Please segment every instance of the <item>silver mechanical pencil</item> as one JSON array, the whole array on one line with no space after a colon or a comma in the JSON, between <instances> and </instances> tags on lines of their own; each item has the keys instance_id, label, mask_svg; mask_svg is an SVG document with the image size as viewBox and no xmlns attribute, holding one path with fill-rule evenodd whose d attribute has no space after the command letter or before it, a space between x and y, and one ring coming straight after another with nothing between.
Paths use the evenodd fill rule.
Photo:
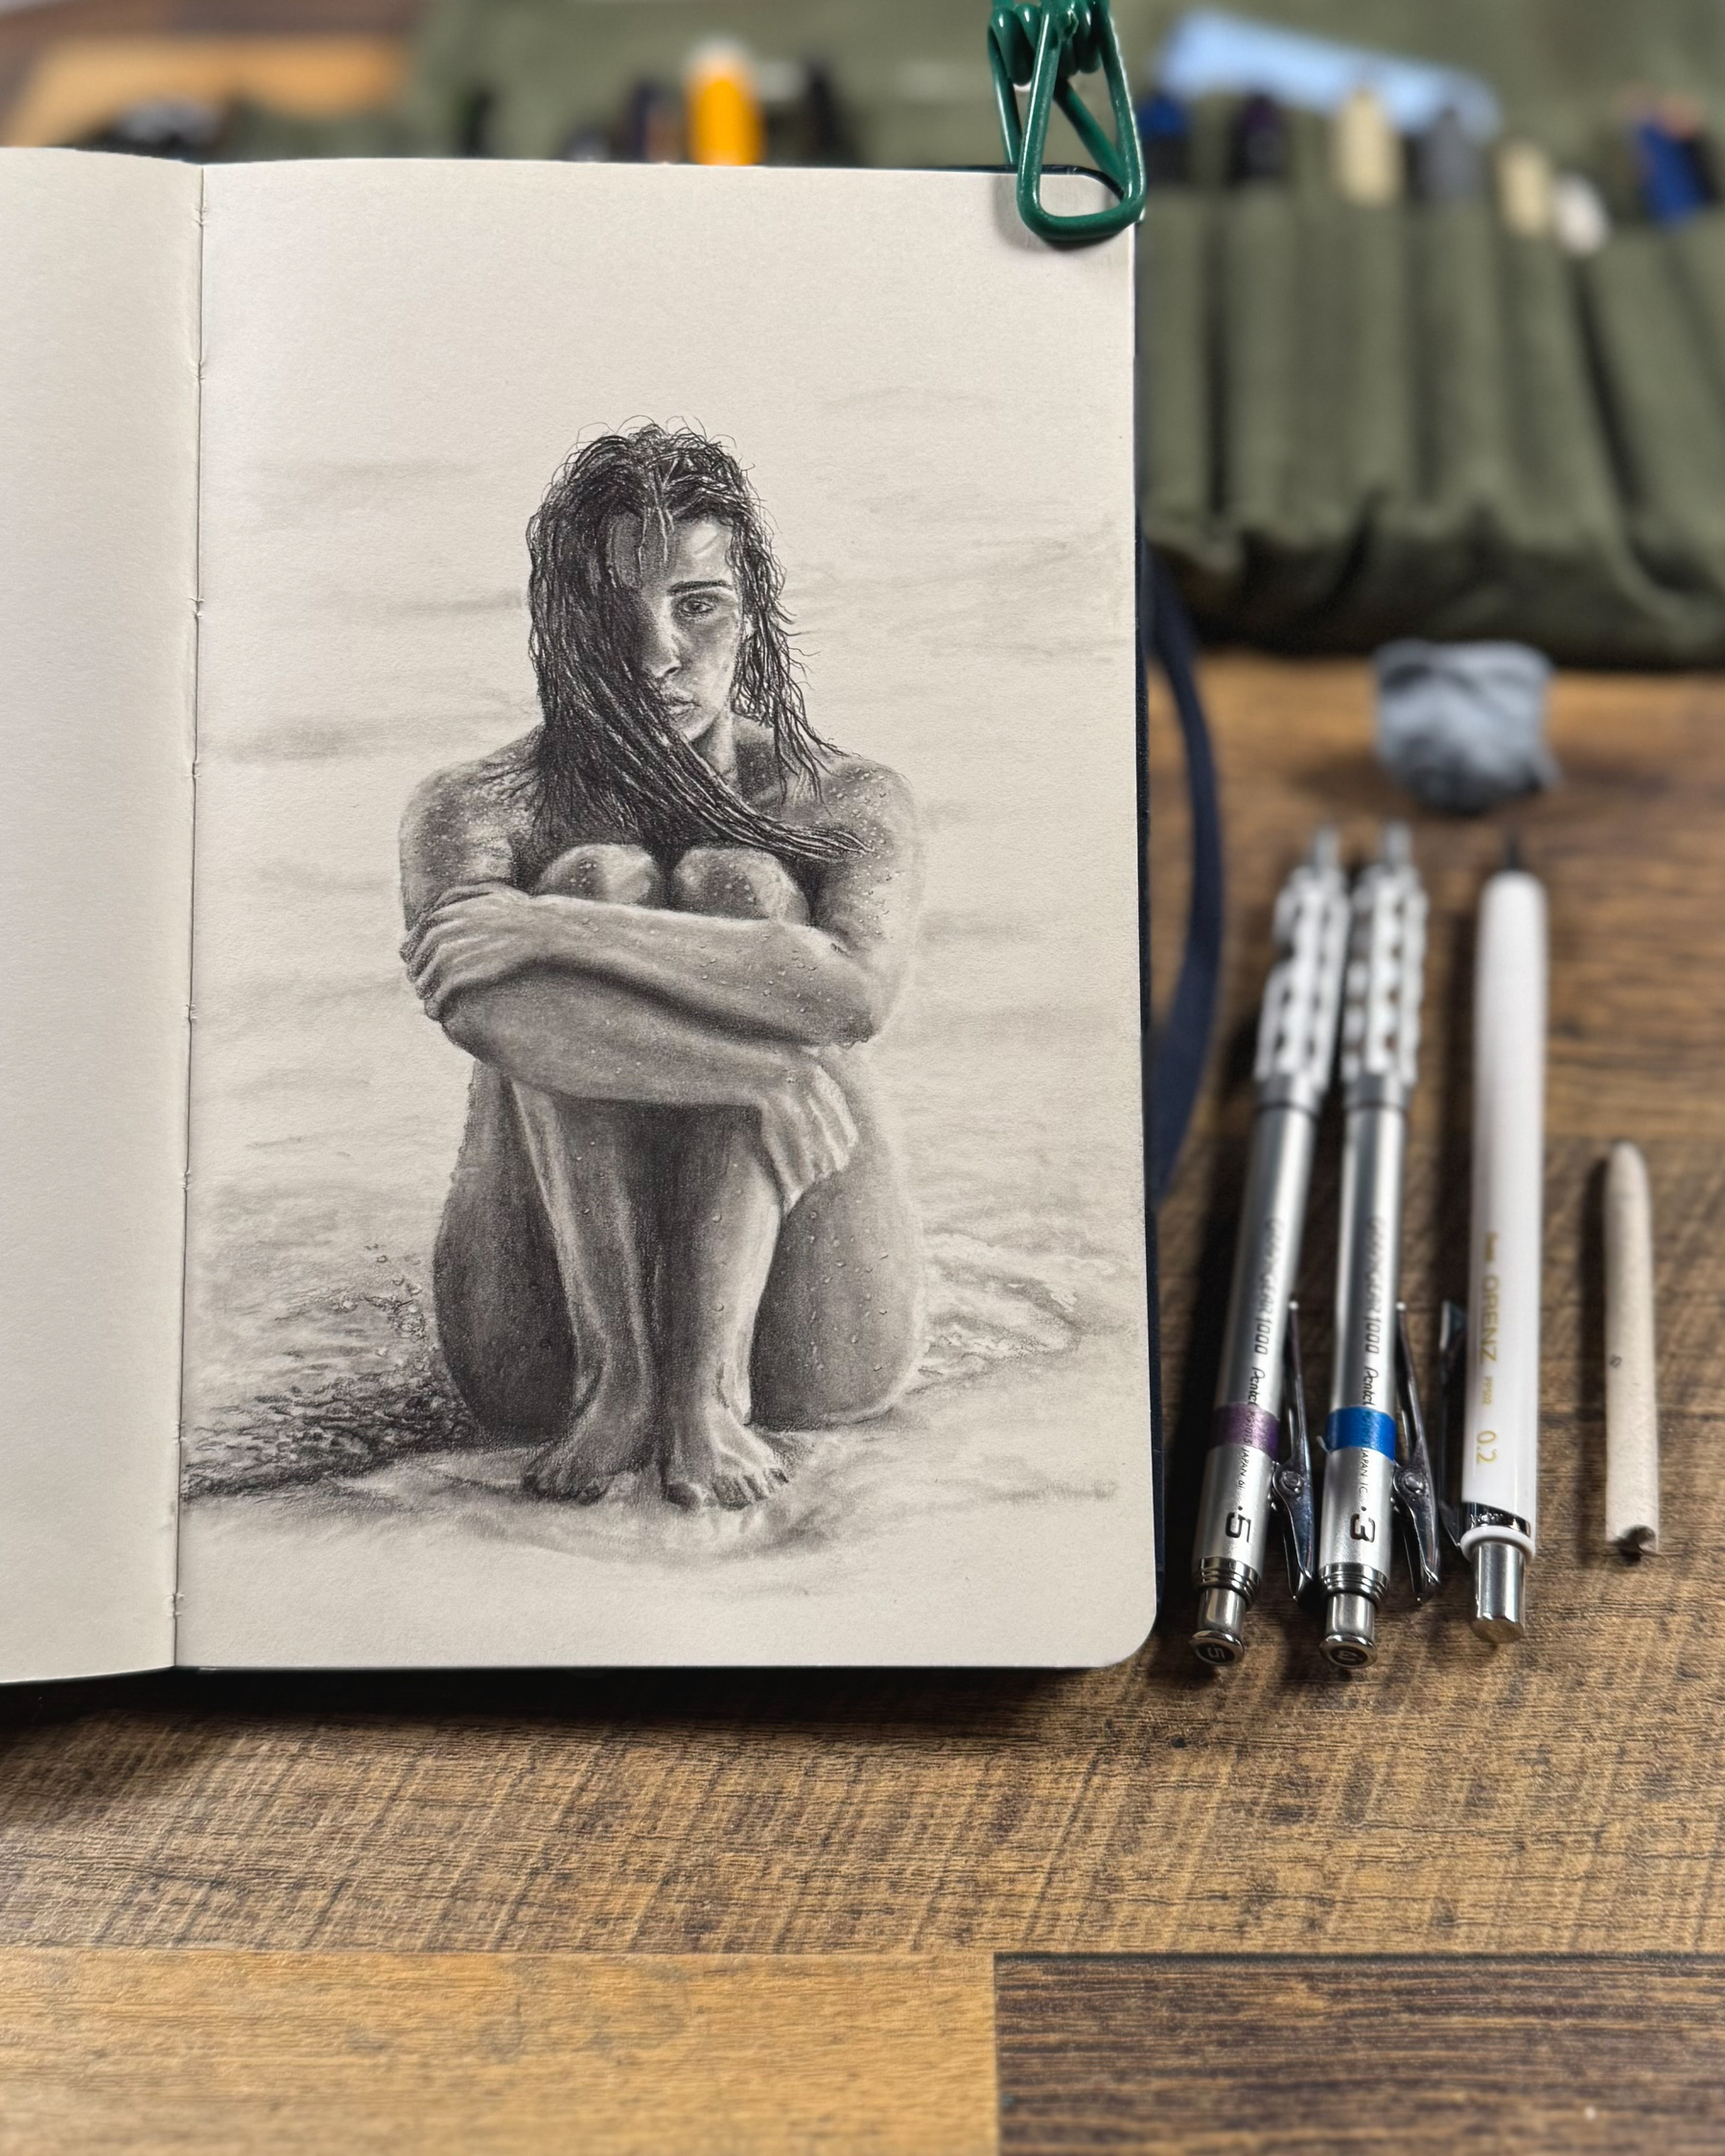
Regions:
<instances>
[{"instance_id":1,"label":"silver mechanical pencil","mask_svg":"<svg viewBox=\"0 0 1725 2156\"><path fill-rule=\"evenodd\" d=\"M1393 1506L1397 1490L1399 1379L1398 1287L1407 1110L1416 1078L1427 904L1405 824L1385 829L1380 858L1362 871L1355 884L1342 1021L1341 1065L1345 1120L1331 1408L1327 1423L1317 1572L1325 1597L1324 1652L1339 1666L1356 1667L1376 1658L1376 1612L1388 1584Z\"/></svg>"},{"instance_id":2,"label":"silver mechanical pencil","mask_svg":"<svg viewBox=\"0 0 1725 2156\"><path fill-rule=\"evenodd\" d=\"M1199 1658L1217 1666L1236 1662L1245 1653L1244 1620L1262 1586L1271 1505L1282 1513L1294 1592L1300 1593L1310 1578L1313 1560L1311 1485L1300 1405L1288 1464L1277 1467L1290 1308L1298 1266L1317 1118L1331 1080L1348 926L1348 901L1334 830L1325 827L1279 893L1273 922L1279 956L1264 993L1254 1070L1257 1101L1209 1449L1206 1455L1192 1570L1200 1601L1193 1643Z\"/></svg>"}]
</instances>

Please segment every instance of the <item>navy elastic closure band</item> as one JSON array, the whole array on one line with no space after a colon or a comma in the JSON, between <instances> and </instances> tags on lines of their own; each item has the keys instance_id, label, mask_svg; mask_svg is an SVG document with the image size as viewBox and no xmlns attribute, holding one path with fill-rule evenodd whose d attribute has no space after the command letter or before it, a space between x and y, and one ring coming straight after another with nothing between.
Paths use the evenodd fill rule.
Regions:
<instances>
[{"instance_id":1,"label":"navy elastic closure band","mask_svg":"<svg viewBox=\"0 0 1725 2156\"><path fill-rule=\"evenodd\" d=\"M1158 1205L1171 1180L1201 1084L1220 993L1224 897L1223 848L1215 771L1207 724L1196 680L1197 639L1172 579L1140 532L1138 545L1139 696L1140 759L1144 757L1148 714L1146 671L1153 658L1166 678L1174 700L1185 752L1191 825L1190 894L1184 952L1173 995L1159 1026L1153 1026L1150 1150L1151 1201Z\"/></svg>"},{"instance_id":2,"label":"navy elastic closure band","mask_svg":"<svg viewBox=\"0 0 1725 2156\"><path fill-rule=\"evenodd\" d=\"M1172 999L1159 1028L1153 1019L1149 979L1147 857L1140 851L1142 1022L1146 1046L1146 1117L1150 1207L1147 1216L1151 1281L1156 1281L1155 1213L1173 1173L1201 1084L1220 991L1224 907L1223 849L1215 775L1207 726L1195 677L1196 637L1171 580L1140 531L1138 542L1137 783L1140 830L1148 842L1148 675L1153 661L1161 668L1172 692L1185 751L1191 826L1191 877L1184 954ZM1151 1308L1152 1471L1154 1493L1154 1564L1158 1608L1164 1607L1166 1515L1158 1312L1154 1296Z\"/></svg>"}]
</instances>

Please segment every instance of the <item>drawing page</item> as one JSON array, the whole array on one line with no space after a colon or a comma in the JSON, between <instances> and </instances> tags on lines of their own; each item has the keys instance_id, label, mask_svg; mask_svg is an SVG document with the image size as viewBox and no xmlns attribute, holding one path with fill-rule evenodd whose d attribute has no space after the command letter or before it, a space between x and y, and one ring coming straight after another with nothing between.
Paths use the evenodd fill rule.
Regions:
<instances>
[{"instance_id":1,"label":"drawing page","mask_svg":"<svg viewBox=\"0 0 1725 2156\"><path fill-rule=\"evenodd\" d=\"M64 1678L172 1662L190 916L192 716L195 640L199 174L128 157L0 151L0 722L6 775L0 789L0 906L5 917L6 1011L0 1033L0 1181L7 1196L0 1244L0 1680Z\"/></svg>"},{"instance_id":2,"label":"drawing page","mask_svg":"<svg viewBox=\"0 0 1725 2156\"><path fill-rule=\"evenodd\" d=\"M982 175L406 162L221 168L207 174L198 809L180 1658L204 1664L1089 1663L1128 1654L1150 1625L1154 1591L1139 1047L1130 243L1060 254L1019 228L1009 181Z\"/></svg>"}]
</instances>

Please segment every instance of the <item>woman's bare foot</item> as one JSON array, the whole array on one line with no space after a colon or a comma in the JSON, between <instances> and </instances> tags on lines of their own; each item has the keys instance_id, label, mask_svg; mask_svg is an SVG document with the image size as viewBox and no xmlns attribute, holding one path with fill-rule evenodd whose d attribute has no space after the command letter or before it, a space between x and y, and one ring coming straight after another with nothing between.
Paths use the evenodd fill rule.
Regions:
<instances>
[{"instance_id":1,"label":"woman's bare foot","mask_svg":"<svg viewBox=\"0 0 1725 2156\"><path fill-rule=\"evenodd\" d=\"M772 1446L715 1399L676 1415L661 1471L665 1495L670 1501L690 1510L713 1504L737 1511L764 1498L789 1479L789 1469Z\"/></svg>"},{"instance_id":2,"label":"woman's bare foot","mask_svg":"<svg viewBox=\"0 0 1725 2156\"><path fill-rule=\"evenodd\" d=\"M524 1469L523 1487L529 1495L591 1505L602 1498L618 1476L646 1467L657 1453L655 1425L647 1404L634 1398L620 1400L596 1392L578 1409L568 1431L531 1455Z\"/></svg>"}]
</instances>

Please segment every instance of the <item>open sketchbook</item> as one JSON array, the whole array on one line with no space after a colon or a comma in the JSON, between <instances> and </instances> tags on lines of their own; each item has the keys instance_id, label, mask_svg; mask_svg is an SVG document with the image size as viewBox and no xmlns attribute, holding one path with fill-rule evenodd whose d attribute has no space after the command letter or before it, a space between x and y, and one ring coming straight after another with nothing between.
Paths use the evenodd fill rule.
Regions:
<instances>
[{"instance_id":1,"label":"open sketchbook","mask_svg":"<svg viewBox=\"0 0 1725 2156\"><path fill-rule=\"evenodd\" d=\"M1021 231L1003 177L405 162L187 168L66 152L0 152L0 650L7 993L0 1100L7 1219L0 1287L0 1678L154 1667L701 1662L1086 1664L1130 1653L1154 1616L1149 1346L1141 1128L1130 243L1059 254Z\"/></svg>"}]
</instances>

